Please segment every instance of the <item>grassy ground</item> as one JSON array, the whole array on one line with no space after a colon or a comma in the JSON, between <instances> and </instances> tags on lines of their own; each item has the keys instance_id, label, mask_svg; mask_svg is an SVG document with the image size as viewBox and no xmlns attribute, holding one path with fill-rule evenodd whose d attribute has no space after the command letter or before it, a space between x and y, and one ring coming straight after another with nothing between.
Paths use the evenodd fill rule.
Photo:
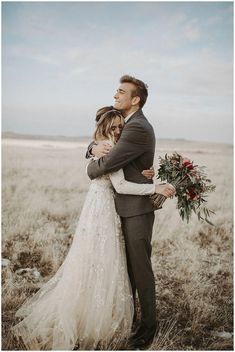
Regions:
<instances>
[{"instance_id":1,"label":"grassy ground","mask_svg":"<svg viewBox=\"0 0 235 352\"><path fill-rule=\"evenodd\" d=\"M163 209L157 212L154 226L152 262L156 279L156 295L160 332L150 349L155 350L233 350L232 334L220 335L221 332L232 333L233 329L233 279L232 256L233 244L232 240L233 228L232 190L233 186L232 171L232 148L224 145L200 144L175 141L166 143L160 142L157 147L158 155L175 150L191 158L200 165L206 165L210 177L217 186L216 192L209 197L209 207L217 213L212 219L214 226L198 222L195 218L188 224L182 222L175 208L175 200L165 202ZM3 268L2 275L2 336L2 350L25 350L24 346L13 338L9 328L17 322L14 316L17 309L28 296L35 292L55 273L69 249L89 184L85 171L86 162L84 158L85 148L72 149L52 148L48 145L44 148L4 145L3 149L2 226L2 257L10 260L9 265ZM17 270L23 268L34 268L42 275L39 280L28 274L18 275ZM155 166L157 169L157 157Z\"/></svg>"}]
</instances>

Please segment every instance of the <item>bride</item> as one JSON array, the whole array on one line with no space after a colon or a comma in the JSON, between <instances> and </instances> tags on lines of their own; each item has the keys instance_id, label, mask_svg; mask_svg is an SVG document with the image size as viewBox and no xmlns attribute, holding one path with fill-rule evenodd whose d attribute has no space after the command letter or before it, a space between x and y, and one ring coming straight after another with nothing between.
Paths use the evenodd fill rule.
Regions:
<instances>
[{"instance_id":1,"label":"bride","mask_svg":"<svg viewBox=\"0 0 235 352\"><path fill-rule=\"evenodd\" d=\"M16 313L17 317L25 318L13 327L13 332L16 337L22 339L27 349L32 350L72 350L78 342L81 350L94 349L99 345L106 350L111 343L125 339L129 337L131 330L134 309L130 283L127 272L124 238L122 234L120 220L115 210L113 186L118 193L138 195L149 195L154 193L157 186L150 184L136 184L125 180L122 169L114 173L92 180L80 217L71 247L62 265L53 277L34 295L28 299L24 303ZM96 141L107 140L113 146L117 141L119 132L124 124L124 120L120 112L110 107L105 107L97 111L97 124L94 137Z\"/></svg>"}]
</instances>

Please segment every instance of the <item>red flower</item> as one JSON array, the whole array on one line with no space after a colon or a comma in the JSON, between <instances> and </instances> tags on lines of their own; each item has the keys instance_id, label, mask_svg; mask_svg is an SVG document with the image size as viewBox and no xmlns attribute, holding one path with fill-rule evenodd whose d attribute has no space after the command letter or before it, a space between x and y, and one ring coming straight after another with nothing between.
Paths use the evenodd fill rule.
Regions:
<instances>
[{"instance_id":1,"label":"red flower","mask_svg":"<svg viewBox=\"0 0 235 352\"><path fill-rule=\"evenodd\" d=\"M184 166L191 170L192 168L193 170L193 166L189 159L185 158L183 160L183 166Z\"/></svg>"},{"instance_id":2,"label":"red flower","mask_svg":"<svg viewBox=\"0 0 235 352\"><path fill-rule=\"evenodd\" d=\"M194 191L190 191L188 192L187 193L187 198L192 200L196 200L200 198L199 194L198 196Z\"/></svg>"}]
</instances>

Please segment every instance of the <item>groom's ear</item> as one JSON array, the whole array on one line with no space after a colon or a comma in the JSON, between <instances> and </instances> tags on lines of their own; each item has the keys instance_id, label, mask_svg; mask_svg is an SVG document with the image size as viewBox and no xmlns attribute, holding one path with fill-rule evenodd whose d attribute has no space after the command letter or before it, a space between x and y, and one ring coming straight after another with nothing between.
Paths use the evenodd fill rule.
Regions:
<instances>
[{"instance_id":1,"label":"groom's ear","mask_svg":"<svg viewBox=\"0 0 235 352\"><path fill-rule=\"evenodd\" d=\"M139 105L140 99L140 97L138 96L134 96L132 99L132 105Z\"/></svg>"}]
</instances>

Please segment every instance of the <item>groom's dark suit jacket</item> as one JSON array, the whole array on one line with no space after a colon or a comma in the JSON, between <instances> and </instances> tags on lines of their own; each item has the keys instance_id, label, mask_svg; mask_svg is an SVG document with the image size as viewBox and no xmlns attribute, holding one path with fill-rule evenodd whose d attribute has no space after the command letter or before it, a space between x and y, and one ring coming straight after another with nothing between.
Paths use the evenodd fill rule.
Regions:
<instances>
[{"instance_id":1,"label":"groom's dark suit jacket","mask_svg":"<svg viewBox=\"0 0 235 352\"><path fill-rule=\"evenodd\" d=\"M145 169L149 169L153 164L155 148L155 137L153 128L144 115L141 109L132 115L125 125L118 143L114 146L108 155L95 161L91 161L87 168L88 176L92 179L96 178L105 174L111 173L123 168L125 179L132 182L139 183L153 183L140 173ZM124 195L116 193L115 198L116 209L118 214L123 217L130 217L154 211L149 196Z\"/></svg>"}]
</instances>

